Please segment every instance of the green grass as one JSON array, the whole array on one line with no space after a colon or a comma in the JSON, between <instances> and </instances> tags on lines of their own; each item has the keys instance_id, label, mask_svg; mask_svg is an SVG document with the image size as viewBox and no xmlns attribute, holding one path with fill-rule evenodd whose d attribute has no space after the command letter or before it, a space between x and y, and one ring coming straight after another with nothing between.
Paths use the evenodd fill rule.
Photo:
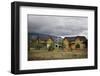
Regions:
<instances>
[{"instance_id":1,"label":"green grass","mask_svg":"<svg viewBox=\"0 0 100 76\"><path fill-rule=\"evenodd\" d=\"M65 51L57 49L52 51L44 50L35 50L31 49L28 54L28 60L49 60L62 59L74 59L87 58L87 50L86 49L84 50L74 50L70 51L69 49L69 51Z\"/></svg>"}]
</instances>

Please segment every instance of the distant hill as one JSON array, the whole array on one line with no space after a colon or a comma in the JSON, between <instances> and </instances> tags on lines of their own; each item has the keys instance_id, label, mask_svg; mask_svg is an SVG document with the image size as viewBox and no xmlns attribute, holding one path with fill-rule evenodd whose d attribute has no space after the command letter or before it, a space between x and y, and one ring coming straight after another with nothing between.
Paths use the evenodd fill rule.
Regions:
<instances>
[{"instance_id":1,"label":"distant hill","mask_svg":"<svg viewBox=\"0 0 100 76\"><path fill-rule=\"evenodd\" d=\"M56 42L60 41L61 40L63 39L60 37L55 36L51 35L38 33L35 33L31 32L33 33L28 33L28 34L30 37L30 39L36 39L38 37L41 39L45 39L49 37L53 37L51 38Z\"/></svg>"}]
</instances>

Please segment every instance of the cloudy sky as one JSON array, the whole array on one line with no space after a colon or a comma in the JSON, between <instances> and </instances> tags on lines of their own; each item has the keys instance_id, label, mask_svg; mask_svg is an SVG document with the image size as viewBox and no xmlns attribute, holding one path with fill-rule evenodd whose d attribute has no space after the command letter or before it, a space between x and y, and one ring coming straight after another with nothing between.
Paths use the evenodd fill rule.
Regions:
<instances>
[{"instance_id":1,"label":"cloudy sky","mask_svg":"<svg viewBox=\"0 0 100 76\"><path fill-rule=\"evenodd\" d=\"M62 37L69 36L83 36L88 37L88 17L73 16L55 16L41 15L35 15L29 14L28 17L28 32L33 32L46 34L58 36Z\"/></svg>"}]
</instances>

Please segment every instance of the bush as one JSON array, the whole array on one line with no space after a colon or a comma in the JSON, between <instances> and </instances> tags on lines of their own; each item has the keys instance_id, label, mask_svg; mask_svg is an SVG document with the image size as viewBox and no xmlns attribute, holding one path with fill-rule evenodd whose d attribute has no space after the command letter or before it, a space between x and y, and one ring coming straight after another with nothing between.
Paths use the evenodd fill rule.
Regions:
<instances>
[{"instance_id":1,"label":"bush","mask_svg":"<svg viewBox=\"0 0 100 76\"><path fill-rule=\"evenodd\" d=\"M52 43L48 49L48 51L53 51L54 49L54 45Z\"/></svg>"},{"instance_id":2,"label":"bush","mask_svg":"<svg viewBox=\"0 0 100 76\"><path fill-rule=\"evenodd\" d=\"M78 44L76 44L76 48L80 48L80 45Z\"/></svg>"}]
</instances>

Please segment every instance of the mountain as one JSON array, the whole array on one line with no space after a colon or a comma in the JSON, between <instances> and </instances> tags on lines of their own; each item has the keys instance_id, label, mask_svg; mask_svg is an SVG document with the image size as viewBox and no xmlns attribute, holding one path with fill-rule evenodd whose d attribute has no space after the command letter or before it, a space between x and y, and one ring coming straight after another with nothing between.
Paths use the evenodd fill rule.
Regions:
<instances>
[{"instance_id":1,"label":"mountain","mask_svg":"<svg viewBox=\"0 0 100 76\"><path fill-rule=\"evenodd\" d=\"M55 36L46 34L37 33L33 32L35 33L32 32L30 33L28 33L30 39L35 39L39 38L42 39L46 39L50 37L52 37L52 39L56 42L60 41L61 40L63 39L60 37Z\"/></svg>"}]
</instances>

